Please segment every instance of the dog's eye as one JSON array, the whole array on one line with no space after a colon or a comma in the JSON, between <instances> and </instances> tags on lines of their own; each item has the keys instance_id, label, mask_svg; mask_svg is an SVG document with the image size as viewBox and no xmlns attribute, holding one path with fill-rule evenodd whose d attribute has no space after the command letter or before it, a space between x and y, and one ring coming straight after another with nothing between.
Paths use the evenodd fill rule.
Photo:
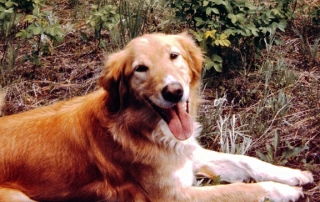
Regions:
<instances>
[{"instance_id":1,"label":"dog's eye","mask_svg":"<svg viewBox=\"0 0 320 202\"><path fill-rule=\"evenodd\" d=\"M144 72L148 71L149 68L147 66L143 65L139 65L135 67L135 71L140 72Z\"/></svg>"},{"instance_id":2,"label":"dog's eye","mask_svg":"<svg viewBox=\"0 0 320 202\"><path fill-rule=\"evenodd\" d=\"M177 53L171 53L170 55L170 59L175 59L180 55Z\"/></svg>"}]
</instances>

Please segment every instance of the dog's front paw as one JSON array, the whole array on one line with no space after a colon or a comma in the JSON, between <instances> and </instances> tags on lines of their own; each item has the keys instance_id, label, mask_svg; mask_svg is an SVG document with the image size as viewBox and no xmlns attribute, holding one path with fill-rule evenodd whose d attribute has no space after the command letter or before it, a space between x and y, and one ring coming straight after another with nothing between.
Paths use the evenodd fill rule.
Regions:
<instances>
[{"instance_id":1,"label":"dog's front paw","mask_svg":"<svg viewBox=\"0 0 320 202\"><path fill-rule=\"evenodd\" d=\"M280 181L281 182L282 182L289 185L302 185L307 184L313 182L313 178L312 173L308 172L310 171L292 170L292 169L288 172L284 173L283 178L284 176L284 180Z\"/></svg>"},{"instance_id":2,"label":"dog's front paw","mask_svg":"<svg viewBox=\"0 0 320 202\"><path fill-rule=\"evenodd\" d=\"M301 185L307 184L313 182L313 176L311 172L307 171L299 171L301 172L299 176L297 176L298 184Z\"/></svg>"},{"instance_id":3,"label":"dog's front paw","mask_svg":"<svg viewBox=\"0 0 320 202\"><path fill-rule=\"evenodd\" d=\"M293 201L293 202L297 200L301 197L303 196L302 188L300 187L289 186L289 185L277 183L275 182L259 182L260 186L262 186L265 191L265 197L259 201L261 201L261 202L268 198L269 199L272 201L277 202L288 202Z\"/></svg>"}]
</instances>

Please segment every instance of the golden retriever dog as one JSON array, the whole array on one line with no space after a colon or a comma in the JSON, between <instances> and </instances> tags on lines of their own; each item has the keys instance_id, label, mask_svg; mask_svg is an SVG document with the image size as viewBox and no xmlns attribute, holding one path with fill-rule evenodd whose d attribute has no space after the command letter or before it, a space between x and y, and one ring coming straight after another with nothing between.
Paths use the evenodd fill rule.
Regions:
<instances>
[{"instance_id":1,"label":"golden retriever dog","mask_svg":"<svg viewBox=\"0 0 320 202\"><path fill-rule=\"evenodd\" d=\"M302 194L302 188L294 186L305 184L313 181L312 173L269 164L248 156L220 153L204 149L199 145L196 138L202 128L196 120L199 102L200 74L204 58L201 50L187 34L171 35L156 33L141 36L133 40L122 50L109 56L106 62L105 69L98 82L100 89L87 95L14 115L0 118L0 201L64 201L151 202L175 201L180 202L228 202L236 201L251 202L264 201L265 197L271 200L284 202L297 200ZM208 177L220 176L223 181L235 182L227 185L193 187L195 175L199 173ZM251 178L258 183L241 183Z\"/></svg>"}]
</instances>

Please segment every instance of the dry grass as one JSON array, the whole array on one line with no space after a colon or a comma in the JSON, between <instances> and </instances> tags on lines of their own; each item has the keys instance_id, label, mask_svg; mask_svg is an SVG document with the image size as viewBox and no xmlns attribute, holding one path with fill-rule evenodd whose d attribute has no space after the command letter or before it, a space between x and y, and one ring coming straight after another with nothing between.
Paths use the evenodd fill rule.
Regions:
<instances>
[{"instance_id":1,"label":"dry grass","mask_svg":"<svg viewBox=\"0 0 320 202\"><path fill-rule=\"evenodd\" d=\"M0 90L0 117L2 114L2 109L4 105L6 94L6 90Z\"/></svg>"}]
</instances>

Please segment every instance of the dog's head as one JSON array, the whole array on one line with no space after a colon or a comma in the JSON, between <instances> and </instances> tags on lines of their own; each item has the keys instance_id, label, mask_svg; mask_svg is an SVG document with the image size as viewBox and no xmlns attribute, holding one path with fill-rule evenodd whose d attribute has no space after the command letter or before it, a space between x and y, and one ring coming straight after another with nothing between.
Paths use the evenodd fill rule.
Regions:
<instances>
[{"instance_id":1,"label":"dog's head","mask_svg":"<svg viewBox=\"0 0 320 202\"><path fill-rule=\"evenodd\" d=\"M133 40L121 51L110 55L106 63L106 69L100 78L99 83L109 94L110 98L113 100L108 107L110 111L117 112L124 110L129 106L133 104L133 100L143 103L149 108L150 113L158 113L157 119L162 118L167 124L171 132L177 139L182 140L189 138L193 131L193 119L196 115L197 102L201 68L202 70L203 56L201 50L185 32L179 35L152 34L144 35Z\"/></svg>"}]
</instances>

